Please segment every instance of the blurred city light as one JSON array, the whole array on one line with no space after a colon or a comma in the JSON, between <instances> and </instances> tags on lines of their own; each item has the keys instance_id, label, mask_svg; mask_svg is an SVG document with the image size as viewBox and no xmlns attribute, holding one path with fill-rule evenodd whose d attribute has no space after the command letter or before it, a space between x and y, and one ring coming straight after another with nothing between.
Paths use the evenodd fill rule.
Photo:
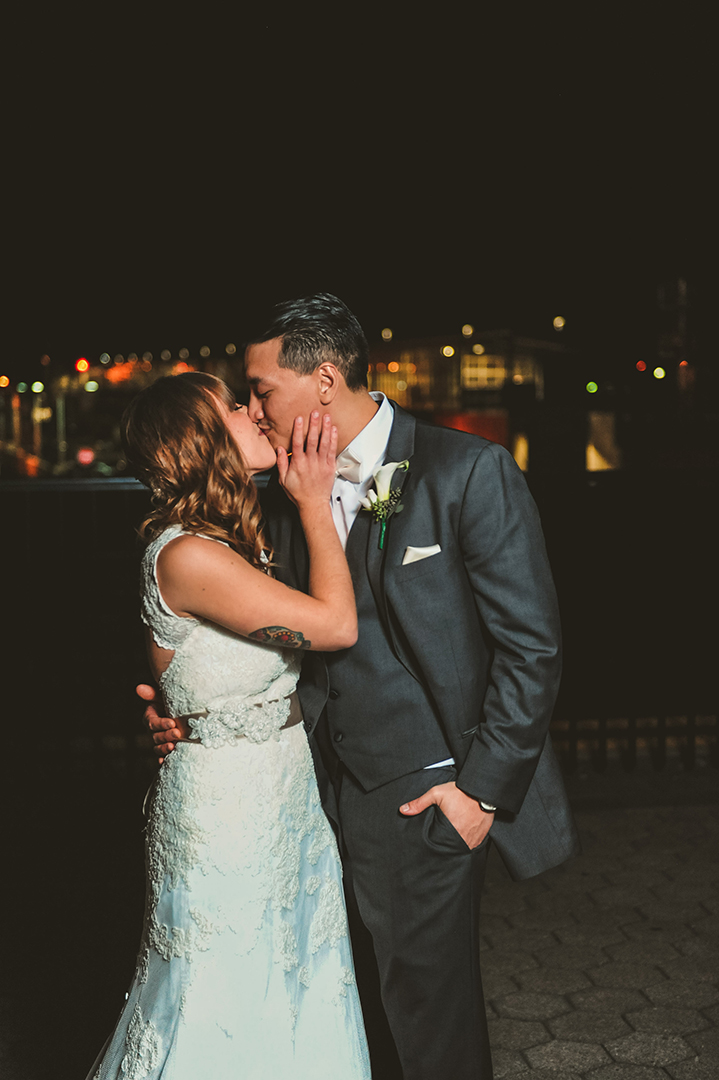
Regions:
<instances>
[{"instance_id":1,"label":"blurred city light","mask_svg":"<svg viewBox=\"0 0 719 1080\"><path fill-rule=\"evenodd\" d=\"M592 393L596 393L598 390L598 385L595 381L591 381L586 384L586 388L587 392Z\"/></svg>"},{"instance_id":2,"label":"blurred city light","mask_svg":"<svg viewBox=\"0 0 719 1080\"><path fill-rule=\"evenodd\" d=\"M682 360L679 365L679 366L683 368L688 366L688 361L684 360Z\"/></svg>"},{"instance_id":3,"label":"blurred city light","mask_svg":"<svg viewBox=\"0 0 719 1080\"><path fill-rule=\"evenodd\" d=\"M75 365L75 369L79 372L83 373L89 370L90 365L87 359L82 357L76 361Z\"/></svg>"},{"instance_id":4,"label":"blurred city light","mask_svg":"<svg viewBox=\"0 0 719 1080\"><path fill-rule=\"evenodd\" d=\"M211 351L209 347L205 345L200 348L200 357L206 358L210 356Z\"/></svg>"},{"instance_id":5,"label":"blurred city light","mask_svg":"<svg viewBox=\"0 0 719 1080\"><path fill-rule=\"evenodd\" d=\"M553 320L553 326L555 330L560 331L565 327L566 321L564 317L560 316L556 316Z\"/></svg>"},{"instance_id":6,"label":"blurred city light","mask_svg":"<svg viewBox=\"0 0 719 1080\"><path fill-rule=\"evenodd\" d=\"M38 394L42 393L45 389L44 384L40 381L36 381L31 385L31 389L33 393Z\"/></svg>"},{"instance_id":7,"label":"blurred city light","mask_svg":"<svg viewBox=\"0 0 719 1080\"><path fill-rule=\"evenodd\" d=\"M125 363L125 357L121 354L116 354L114 358L114 363L117 365L121 365Z\"/></svg>"},{"instance_id":8,"label":"blurred city light","mask_svg":"<svg viewBox=\"0 0 719 1080\"><path fill-rule=\"evenodd\" d=\"M178 354L181 360L187 360L189 356L189 350L186 348L181 348Z\"/></svg>"},{"instance_id":9,"label":"blurred city light","mask_svg":"<svg viewBox=\"0 0 719 1080\"><path fill-rule=\"evenodd\" d=\"M451 345L447 345L442 348L442 354L447 357L450 357L454 355L455 351L454 347L450 346Z\"/></svg>"},{"instance_id":10,"label":"blurred city light","mask_svg":"<svg viewBox=\"0 0 719 1080\"><path fill-rule=\"evenodd\" d=\"M665 369L659 366L653 370L653 376L657 379L662 379L665 377L666 373Z\"/></svg>"},{"instance_id":11,"label":"blurred city light","mask_svg":"<svg viewBox=\"0 0 719 1080\"><path fill-rule=\"evenodd\" d=\"M398 380L396 385L398 390L403 391L407 389L407 383L403 380Z\"/></svg>"},{"instance_id":12,"label":"blurred city light","mask_svg":"<svg viewBox=\"0 0 719 1080\"><path fill-rule=\"evenodd\" d=\"M236 346L234 343L230 343L225 346L225 351L227 355L234 355L236 352Z\"/></svg>"},{"instance_id":13,"label":"blurred city light","mask_svg":"<svg viewBox=\"0 0 719 1080\"><path fill-rule=\"evenodd\" d=\"M24 382L19 382L16 388L17 392L21 394L26 392L28 389L28 385Z\"/></svg>"},{"instance_id":14,"label":"blurred city light","mask_svg":"<svg viewBox=\"0 0 719 1080\"><path fill-rule=\"evenodd\" d=\"M395 373L399 371L400 367L399 363L393 361L388 364L388 371Z\"/></svg>"},{"instance_id":15,"label":"blurred city light","mask_svg":"<svg viewBox=\"0 0 719 1080\"><path fill-rule=\"evenodd\" d=\"M171 360L171 351L166 349L161 351L160 356L161 360L166 362Z\"/></svg>"},{"instance_id":16,"label":"blurred city light","mask_svg":"<svg viewBox=\"0 0 719 1080\"><path fill-rule=\"evenodd\" d=\"M6 375L0 376L0 388L4 388L9 386L10 382L9 378Z\"/></svg>"},{"instance_id":17,"label":"blurred city light","mask_svg":"<svg viewBox=\"0 0 719 1080\"><path fill-rule=\"evenodd\" d=\"M379 362L376 366L376 371L379 373L386 371L386 365L383 363Z\"/></svg>"},{"instance_id":18,"label":"blurred city light","mask_svg":"<svg viewBox=\"0 0 719 1080\"><path fill-rule=\"evenodd\" d=\"M89 393L93 393L99 390L99 384L97 381L91 380L84 385L84 390Z\"/></svg>"},{"instance_id":19,"label":"blurred city light","mask_svg":"<svg viewBox=\"0 0 719 1080\"><path fill-rule=\"evenodd\" d=\"M106 365L111 362L111 357L107 352L103 352L100 356L99 360L101 364Z\"/></svg>"},{"instance_id":20,"label":"blurred city light","mask_svg":"<svg viewBox=\"0 0 719 1080\"><path fill-rule=\"evenodd\" d=\"M466 337L471 337L474 332L474 328L471 324L467 323L462 326L462 334Z\"/></svg>"},{"instance_id":21,"label":"blurred city light","mask_svg":"<svg viewBox=\"0 0 719 1080\"><path fill-rule=\"evenodd\" d=\"M636 364L636 368L639 372L643 372L647 369L647 364L643 360L639 360Z\"/></svg>"},{"instance_id":22,"label":"blurred city light","mask_svg":"<svg viewBox=\"0 0 719 1080\"><path fill-rule=\"evenodd\" d=\"M49 355L46 354L41 357L40 362L42 366L47 366L51 363L51 359Z\"/></svg>"},{"instance_id":23,"label":"blurred city light","mask_svg":"<svg viewBox=\"0 0 719 1080\"><path fill-rule=\"evenodd\" d=\"M153 359L153 355L150 351L143 352L142 358L143 362L147 363L151 363Z\"/></svg>"},{"instance_id":24,"label":"blurred city light","mask_svg":"<svg viewBox=\"0 0 719 1080\"><path fill-rule=\"evenodd\" d=\"M77 462L82 465L91 465L95 458L95 453L93 449L88 447L82 447L77 451L76 458Z\"/></svg>"},{"instance_id":25,"label":"blurred city light","mask_svg":"<svg viewBox=\"0 0 719 1080\"><path fill-rule=\"evenodd\" d=\"M392 340L393 332L390 328L387 327L382 329L381 334L383 340L388 341Z\"/></svg>"},{"instance_id":26,"label":"blurred city light","mask_svg":"<svg viewBox=\"0 0 719 1080\"><path fill-rule=\"evenodd\" d=\"M472 346L472 350L475 355L482 355L485 353L485 349L483 345L477 343Z\"/></svg>"},{"instance_id":27,"label":"blurred city light","mask_svg":"<svg viewBox=\"0 0 719 1080\"><path fill-rule=\"evenodd\" d=\"M414 363L410 363L406 365L407 367L408 372L415 374L417 370L417 366Z\"/></svg>"},{"instance_id":28,"label":"blurred city light","mask_svg":"<svg viewBox=\"0 0 719 1080\"><path fill-rule=\"evenodd\" d=\"M136 362L138 359L137 353L132 352L128 354L127 358L128 362Z\"/></svg>"}]
</instances>

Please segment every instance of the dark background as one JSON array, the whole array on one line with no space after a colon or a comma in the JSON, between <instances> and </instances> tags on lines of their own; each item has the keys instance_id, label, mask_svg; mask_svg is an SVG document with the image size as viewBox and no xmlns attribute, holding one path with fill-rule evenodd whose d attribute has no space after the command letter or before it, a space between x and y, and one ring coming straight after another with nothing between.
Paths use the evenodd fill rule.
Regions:
<instances>
[{"instance_id":1,"label":"dark background","mask_svg":"<svg viewBox=\"0 0 719 1080\"><path fill-rule=\"evenodd\" d=\"M715 93L713 35L690 6L666 12L588 7L446 4L426 17L404 4L373 20L363 8L321 7L257 10L254 16L213 9L35 6L8 23L4 48L5 314L0 334L0 366L12 379L40 377L39 356L51 355L54 374L85 354L189 348L241 340L251 315L278 298L326 289L341 295L373 337L388 324L397 336L455 332L462 323L546 336L557 313L568 319L563 340L593 360L599 373L657 350L656 285L683 276L688 282L694 361L703 376L705 414L716 414L716 199L711 158ZM3 497L3 717L5 721L6 959L2 1000L7 1058L27 1077L41 1076L42 1043L56 1045L52 1077L81 1076L116 1019L130 978L142 914L141 799L150 772L132 737L139 724L131 687L146 673L136 612L138 554L131 535L144 496L45 498L38 493ZM534 480L563 609L569 671L560 706L568 716L641 706L714 709L712 472L686 474L670 469L648 478L600 476L595 486Z\"/></svg>"}]
</instances>

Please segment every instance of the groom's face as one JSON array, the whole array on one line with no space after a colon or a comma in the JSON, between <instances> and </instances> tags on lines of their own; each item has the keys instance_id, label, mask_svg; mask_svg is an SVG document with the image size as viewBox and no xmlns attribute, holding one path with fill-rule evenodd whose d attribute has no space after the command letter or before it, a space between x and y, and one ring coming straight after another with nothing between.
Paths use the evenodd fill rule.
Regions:
<instances>
[{"instance_id":1,"label":"groom's face","mask_svg":"<svg viewBox=\"0 0 719 1080\"><path fill-rule=\"evenodd\" d=\"M266 435L275 449L279 447L289 448L294 420L298 416L303 416L306 431L310 411L321 408L319 393L319 381L316 375L298 375L293 370L279 367L278 362L282 339L276 338L263 343L248 346L245 356L245 372L251 394L248 409L250 417Z\"/></svg>"}]
</instances>

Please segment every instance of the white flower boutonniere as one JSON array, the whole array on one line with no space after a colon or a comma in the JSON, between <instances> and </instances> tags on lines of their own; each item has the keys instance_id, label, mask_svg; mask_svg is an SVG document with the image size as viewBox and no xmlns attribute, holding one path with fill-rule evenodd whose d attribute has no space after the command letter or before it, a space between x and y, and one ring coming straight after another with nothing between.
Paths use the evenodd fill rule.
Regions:
<instances>
[{"instance_id":1,"label":"white flower boutonniere","mask_svg":"<svg viewBox=\"0 0 719 1080\"><path fill-rule=\"evenodd\" d=\"M410 460L405 460L401 462L389 462L380 467L374 474L375 490L370 490L368 496L361 500L363 508L371 512L375 521L381 524L378 548L383 549L387 522L392 515L401 511L403 507L400 501L402 492L399 488L392 489L390 485L395 472L408 470Z\"/></svg>"}]
</instances>

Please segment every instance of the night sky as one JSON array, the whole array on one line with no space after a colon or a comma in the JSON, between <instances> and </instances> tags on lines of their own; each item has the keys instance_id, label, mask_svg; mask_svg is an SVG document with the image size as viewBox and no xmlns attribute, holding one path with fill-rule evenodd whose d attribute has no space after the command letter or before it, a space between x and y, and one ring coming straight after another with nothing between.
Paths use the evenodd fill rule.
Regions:
<instances>
[{"instance_id":1,"label":"night sky","mask_svg":"<svg viewBox=\"0 0 719 1080\"><path fill-rule=\"evenodd\" d=\"M397 335L456 332L463 322L551 336L556 313L568 319L564 340L594 355L643 353L655 340L656 283L683 275L689 279L695 331L705 349L711 341L716 269L714 151L716 87L709 26L675 8L666 20L644 5L646 17L577 5L570 16L546 5L512 6L489 16L475 3L444 5L429 18L408 5L373 21L348 6L223 18L204 8L187 17L173 7L160 25L122 5L97 21L99 9L26 14L6 43L8 125L4 168L13 190L7 205L5 263L10 272L0 350L0 366L13 378L34 376L41 355L49 352L56 372L82 354L213 348L241 339L254 318L270 301L323 289L337 293L356 311L371 338L389 324Z\"/></svg>"}]
</instances>

